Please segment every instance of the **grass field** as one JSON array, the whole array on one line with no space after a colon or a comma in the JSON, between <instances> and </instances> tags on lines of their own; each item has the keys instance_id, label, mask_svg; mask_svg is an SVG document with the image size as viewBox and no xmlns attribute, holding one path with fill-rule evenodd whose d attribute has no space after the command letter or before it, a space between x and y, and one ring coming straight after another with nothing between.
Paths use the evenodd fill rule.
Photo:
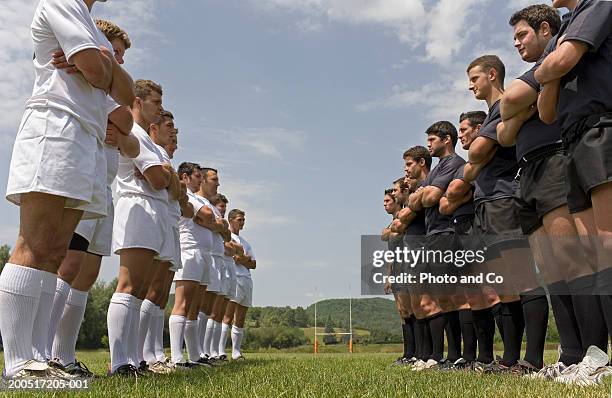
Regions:
<instances>
[{"instance_id":1,"label":"grass field","mask_svg":"<svg viewBox=\"0 0 612 398\"><path fill-rule=\"evenodd\" d=\"M455 372L444 373L432 371L413 372L406 368L388 366L398 354L382 353L357 353L353 354L325 353L316 355L301 353L250 353L246 362L235 362L212 369L203 369L183 371L165 376L148 376L137 379L109 378L105 377L92 380L90 391L85 392L63 391L54 393L26 392L3 393L3 396L47 396L140 397L238 397L416 397L522 397L570 397L601 398L610 396L610 379L600 386L586 388L565 386L550 382L528 380L512 376L494 376ZM83 352L78 355L96 374L104 374L109 354L101 352ZM546 359L551 362L557 353L549 351Z\"/></svg>"}]
</instances>

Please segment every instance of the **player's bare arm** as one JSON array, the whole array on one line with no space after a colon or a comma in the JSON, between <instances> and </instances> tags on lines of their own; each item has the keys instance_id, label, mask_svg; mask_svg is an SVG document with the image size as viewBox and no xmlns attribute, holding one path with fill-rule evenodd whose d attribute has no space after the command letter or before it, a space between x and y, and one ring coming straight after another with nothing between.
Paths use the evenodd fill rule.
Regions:
<instances>
[{"instance_id":1,"label":"player's bare arm","mask_svg":"<svg viewBox=\"0 0 612 398\"><path fill-rule=\"evenodd\" d=\"M213 212L210 208L206 206L202 206L202 208L195 214L194 221L197 224L212 231L216 232L217 224L217 220Z\"/></svg>"},{"instance_id":2,"label":"player's bare arm","mask_svg":"<svg viewBox=\"0 0 612 398\"><path fill-rule=\"evenodd\" d=\"M419 187L418 189L409 196L408 207L412 210L416 212L417 211L421 211L423 207L422 206L422 201L423 187Z\"/></svg>"},{"instance_id":3,"label":"player's bare arm","mask_svg":"<svg viewBox=\"0 0 612 398\"><path fill-rule=\"evenodd\" d=\"M427 208L434 207L432 206L437 206L444 193L443 190L435 186L426 186L423 190L421 201L422 207Z\"/></svg>"},{"instance_id":4,"label":"player's bare arm","mask_svg":"<svg viewBox=\"0 0 612 398\"><path fill-rule=\"evenodd\" d=\"M171 165L167 163L161 166L169 173L170 177L170 181L167 187L168 193L169 191L170 196L173 200L177 200L180 196L181 190L180 181L176 173Z\"/></svg>"},{"instance_id":5,"label":"player's bare arm","mask_svg":"<svg viewBox=\"0 0 612 398\"><path fill-rule=\"evenodd\" d=\"M113 77L113 64L114 58L111 52L103 46L99 49L95 49L91 48L85 49L73 55L71 59L66 61L73 64L83 76L85 80L95 87L103 90L109 92L111 88Z\"/></svg>"},{"instance_id":6,"label":"player's bare arm","mask_svg":"<svg viewBox=\"0 0 612 398\"><path fill-rule=\"evenodd\" d=\"M107 50L112 63L112 80L110 88L109 95L118 103L122 105L130 105L135 101L134 87L134 83L131 77L120 65L115 58L113 53ZM105 49L101 47L101 51L104 53Z\"/></svg>"},{"instance_id":7,"label":"player's bare arm","mask_svg":"<svg viewBox=\"0 0 612 398\"><path fill-rule=\"evenodd\" d=\"M582 57L588 50L588 46L583 42L571 40L565 41L561 38L561 42L556 49L547 56L539 67L535 72L535 78L541 85L559 79L564 76L575 67Z\"/></svg>"},{"instance_id":8,"label":"player's bare arm","mask_svg":"<svg viewBox=\"0 0 612 398\"><path fill-rule=\"evenodd\" d=\"M538 109L535 103L523 109L516 114L511 118L501 122L496 127L498 142L501 146L508 147L516 145L516 138L523 124L533 116Z\"/></svg>"},{"instance_id":9,"label":"player's bare arm","mask_svg":"<svg viewBox=\"0 0 612 398\"><path fill-rule=\"evenodd\" d=\"M386 226L382 231L381 236L381 240L384 241L388 241L390 236L391 232L390 226Z\"/></svg>"},{"instance_id":10,"label":"player's bare arm","mask_svg":"<svg viewBox=\"0 0 612 398\"><path fill-rule=\"evenodd\" d=\"M169 185L171 181L171 173L166 170L162 165L150 167L143 172L143 176L151 186L154 190L161 190L166 189Z\"/></svg>"},{"instance_id":11,"label":"player's bare arm","mask_svg":"<svg viewBox=\"0 0 612 398\"><path fill-rule=\"evenodd\" d=\"M557 117L557 106L560 89L560 78L549 82L542 85L542 90L539 96L537 104L540 119L547 124L551 124L555 122Z\"/></svg>"},{"instance_id":12,"label":"player's bare arm","mask_svg":"<svg viewBox=\"0 0 612 398\"><path fill-rule=\"evenodd\" d=\"M472 143L469 149L468 156L468 161L464 167L464 181L469 183L475 181L480 171L492 158L496 151L496 142L493 140L479 135Z\"/></svg>"},{"instance_id":13,"label":"player's bare arm","mask_svg":"<svg viewBox=\"0 0 612 398\"><path fill-rule=\"evenodd\" d=\"M534 104L537 100L538 94L533 88L523 81L518 78L510 83L504 92L500 104L500 113L503 121L505 121L512 118L522 111Z\"/></svg>"}]
</instances>

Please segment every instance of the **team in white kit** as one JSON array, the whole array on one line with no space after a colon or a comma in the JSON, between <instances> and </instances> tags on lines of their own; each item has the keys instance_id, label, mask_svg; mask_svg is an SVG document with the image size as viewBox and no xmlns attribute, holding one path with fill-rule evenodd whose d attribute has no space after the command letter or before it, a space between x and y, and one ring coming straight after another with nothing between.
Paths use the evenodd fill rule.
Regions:
<instances>
[{"instance_id":1,"label":"team in white kit","mask_svg":"<svg viewBox=\"0 0 612 398\"><path fill-rule=\"evenodd\" d=\"M249 269L255 268L255 257L249 243L238 234L244 226L244 211L235 209L224 219L228 198L218 193L219 179L217 170L184 161L176 170L171 162L178 143L173 114L162 107L162 86L150 80L133 80L122 67L124 52L132 46L127 34L112 22L92 19L90 12L96 0L40 0L30 29L34 45L35 86L25 110L13 149L6 198L20 207L20 228L16 246L0 277L0 327L4 348L4 378L57 378L92 377L92 373L76 357L75 348L89 292L99 273L102 257L115 253L120 257L118 283L107 312L108 338L111 357L108 375L137 376L145 372L167 374L178 368L210 367L227 360L225 352L228 330L232 328L232 359L244 359L240 347L244 333L244 317L252 299L252 282ZM171 358L166 358L163 346L164 314L173 282L175 286L175 301L169 321ZM187 360L183 356L183 340L187 349Z\"/></svg>"}]
</instances>

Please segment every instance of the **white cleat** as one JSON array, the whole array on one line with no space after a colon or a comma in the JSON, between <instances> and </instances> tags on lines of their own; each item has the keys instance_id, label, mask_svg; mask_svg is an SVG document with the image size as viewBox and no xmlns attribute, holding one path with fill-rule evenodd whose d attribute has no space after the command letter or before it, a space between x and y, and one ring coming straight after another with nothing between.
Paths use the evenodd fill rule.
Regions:
<instances>
[{"instance_id":1,"label":"white cleat","mask_svg":"<svg viewBox=\"0 0 612 398\"><path fill-rule=\"evenodd\" d=\"M583 360L578 364L567 367L560 375L554 378L555 381L566 384L576 384L582 386L594 385L602 379L607 374L605 370L598 370L601 368L607 367L609 360L607 354L597 347L595 346L590 346Z\"/></svg>"}]
</instances>

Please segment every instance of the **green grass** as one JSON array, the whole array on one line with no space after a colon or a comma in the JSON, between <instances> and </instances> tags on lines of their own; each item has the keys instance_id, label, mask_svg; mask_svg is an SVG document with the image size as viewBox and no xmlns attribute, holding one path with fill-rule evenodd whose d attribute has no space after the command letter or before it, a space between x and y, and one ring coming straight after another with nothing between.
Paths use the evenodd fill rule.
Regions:
<instances>
[{"instance_id":1,"label":"green grass","mask_svg":"<svg viewBox=\"0 0 612 398\"><path fill-rule=\"evenodd\" d=\"M388 366L398 354L382 353L329 354L281 353L250 353L246 362L235 362L212 369L202 369L177 372L171 375L142 377L137 380L105 377L93 380L89 392L59 392L51 393L11 392L9 396L73 396L143 397L147 396L181 398L205 396L210 397L360 397L472 397L582 397L589 398L610 396L610 379L600 386L586 388L566 386L551 382L527 380L510 375L494 376L455 372L446 373L431 371L413 372L406 368ZM106 352L80 352L79 359L86 363L95 374L104 374L109 357ZM550 350L545 358L550 362L554 360L556 353Z\"/></svg>"}]
</instances>

